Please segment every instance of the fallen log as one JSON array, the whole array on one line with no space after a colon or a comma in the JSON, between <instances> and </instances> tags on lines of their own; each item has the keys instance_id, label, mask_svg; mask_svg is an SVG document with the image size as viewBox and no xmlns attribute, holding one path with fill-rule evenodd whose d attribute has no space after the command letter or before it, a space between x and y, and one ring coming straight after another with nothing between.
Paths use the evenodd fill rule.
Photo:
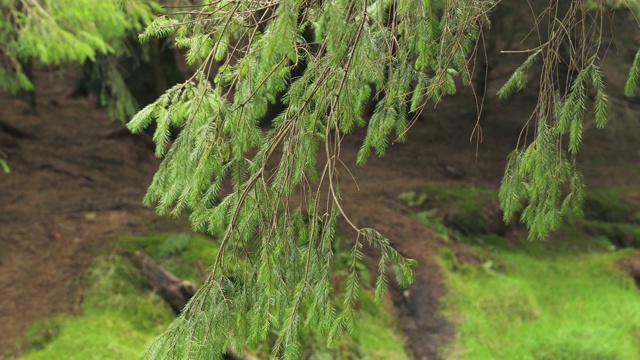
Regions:
<instances>
[{"instance_id":1,"label":"fallen log","mask_svg":"<svg viewBox=\"0 0 640 360\"><path fill-rule=\"evenodd\" d=\"M175 312L179 314L186 305L191 297L195 294L196 288L195 284L179 278L162 267L147 255L141 252L136 252L136 256L140 267L147 279L147 283L167 301Z\"/></svg>"},{"instance_id":2,"label":"fallen log","mask_svg":"<svg viewBox=\"0 0 640 360\"><path fill-rule=\"evenodd\" d=\"M150 256L138 251L135 253L137 264L145 275L148 284L165 299L176 313L179 314L194 294L196 290L196 285L188 281L179 278L158 264ZM243 358L229 352L223 355L223 360L259 360L253 355L246 353Z\"/></svg>"}]
</instances>

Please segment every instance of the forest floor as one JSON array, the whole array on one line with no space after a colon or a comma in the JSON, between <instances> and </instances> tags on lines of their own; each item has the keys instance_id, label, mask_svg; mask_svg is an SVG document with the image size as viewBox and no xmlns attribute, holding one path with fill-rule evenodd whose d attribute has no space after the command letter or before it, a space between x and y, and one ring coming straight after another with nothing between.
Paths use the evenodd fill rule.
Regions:
<instances>
[{"instance_id":1,"label":"forest floor","mask_svg":"<svg viewBox=\"0 0 640 360\"><path fill-rule=\"evenodd\" d=\"M124 234L141 234L155 230L186 229L185 223L157 217L153 209L142 206L141 200L159 164L148 141L141 137L113 132L120 127L89 100L65 98L73 86L71 77L42 71L36 77L38 108L33 114L21 100L0 92L0 149L11 170L10 174L0 173L0 290L0 357L15 350L15 343L33 321L57 314L77 311L81 297L79 280L93 259ZM433 359L452 333L452 327L439 312L441 297L446 293L437 256L445 243L428 227L415 220L405 202L397 198L402 192L420 189L431 184L461 184L497 188L503 173L507 155L515 146L522 127L530 115L535 99L525 95L510 101L486 100L483 121L482 144L469 141L476 122L476 102L469 90L458 95L445 100L434 109L427 109L411 130L408 143L392 143L385 158L371 158L365 166L355 166L355 159L362 140L358 135L346 138L342 147L342 159L349 167L356 181L345 175L342 185L345 209L356 225L375 228L392 240L398 250L418 261L416 282L407 290L393 289L393 295L409 349L417 359ZM636 183L640 169L639 124L622 119L638 119L638 110L612 95L611 125L601 132L588 125L580 164L590 188L621 187L640 200ZM449 242L445 245L452 248L461 258L474 256L467 245ZM500 213L496 208L486 208L490 212ZM618 82L613 92L622 89ZM350 234L345 225L342 232Z\"/></svg>"}]
</instances>

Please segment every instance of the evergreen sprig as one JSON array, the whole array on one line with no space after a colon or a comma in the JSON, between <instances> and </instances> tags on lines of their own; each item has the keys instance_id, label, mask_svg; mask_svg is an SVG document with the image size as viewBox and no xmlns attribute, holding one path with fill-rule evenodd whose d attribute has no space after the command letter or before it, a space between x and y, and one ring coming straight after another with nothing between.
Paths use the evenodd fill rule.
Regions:
<instances>
[{"instance_id":1,"label":"evergreen sprig","mask_svg":"<svg viewBox=\"0 0 640 360\"><path fill-rule=\"evenodd\" d=\"M142 359L215 358L229 350L238 352L269 340L273 357L299 358L302 347L299 334L310 328L334 345L345 329L352 330L361 282L357 269L363 266L362 245L372 246L380 252L375 298L380 302L387 287L387 268L393 265L397 279L403 286L412 283L414 261L403 257L380 232L354 224L342 207L340 141L357 127L366 127L366 135L356 161L363 165L373 152L382 157L392 139L406 141L409 124L407 113L422 110L427 98L436 101L457 91L458 77L464 85L472 81L468 64L494 2L482 0L431 1L335 0L330 2L299 0L261 1L218 0L188 7L156 19L140 37L144 39L172 36L177 46L185 48L187 61L200 67L190 80L173 88L140 112L128 126L138 132L155 120L156 155L165 157L145 197L146 204L157 204L159 212L178 215L186 210L195 229L220 236L220 247L205 285L194 297L178 320L144 352ZM530 238L540 239L559 226L564 215L580 211L585 189L575 161L581 142L590 87L595 91L594 109L597 126L604 126L607 114L607 100L597 55L589 53L591 38L598 39L579 16L583 2L573 2L567 15L550 26L549 40L534 50L500 90L500 98L525 88L532 64L541 58L540 98L532 122L531 138L524 138L509 159L499 196L507 221L518 215L530 230ZM358 233L351 249L342 292L336 293L333 285L335 229L340 218ZM562 62L570 65L566 93L562 93L557 70ZM574 45L567 60L559 57L561 45L568 42ZM274 102L285 108L277 114L268 114ZM376 104L368 121L364 115L370 102ZM170 129L179 128L178 138L171 140ZM271 120L271 127L263 127L263 120Z\"/></svg>"},{"instance_id":2,"label":"evergreen sprig","mask_svg":"<svg viewBox=\"0 0 640 360\"><path fill-rule=\"evenodd\" d=\"M24 72L23 64L33 60L40 64L56 64L72 62L81 63L88 59L94 61L99 54L116 54L122 51L122 42L129 33L140 31L161 9L158 3L152 0L128 0L125 7L120 0L94 1L90 0L22 0L0 2L0 87L13 93L23 90L32 90L33 86ZM128 103L123 103L112 114L124 111L131 115L133 111ZM114 79L111 73L114 86L118 87L120 79Z\"/></svg>"},{"instance_id":3,"label":"evergreen sprig","mask_svg":"<svg viewBox=\"0 0 640 360\"><path fill-rule=\"evenodd\" d=\"M638 50L635 55L627 80L625 84L624 91L625 96L630 97L634 96L640 80L640 50Z\"/></svg>"},{"instance_id":4,"label":"evergreen sprig","mask_svg":"<svg viewBox=\"0 0 640 360\"><path fill-rule=\"evenodd\" d=\"M507 81L500 89L497 94L499 98L504 99L512 95L512 94L525 88L528 80L528 72L531 67L539 56L542 51L539 49L529 55L527 59L515 70Z\"/></svg>"},{"instance_id":5,"label":"evergreen sprig","mask_svg":"<svg viewBox=\"0 0 640 360\"><path fill-rule=\"evenodd\" d=\"M535 125L532 139L521 139L522 144L510 155L500 189L499 198L504 214L504 220L508 222L518 215L529 231L529 239L543 239L552 231L558 229L564 216L571 214L581 216L585 195L583 178L576 166L576 157L582 142L585 124L585 113L588 103L592 101L596 127L600 128L606 125L608 102L598 55L598 46L588 46L599 43L601 35L598 31L586 31L587 23L581 20L580 4L572 3L563 19L554 23L550 30L549 40L542 45L520 66L498 92L499 97L503 98L525 87L527 78L527 71L537 56L542 56L540 80L540 91L534 119L527 126ZM561 65L568 66L566 83L561 82L558 75ZM571 49L567 52L560 51L566 43L580 44L582 51ZM569 33L565 29L575 29L575 33ZM591 99L589 93L591 89L595 94Z\"/></svg>"},{"instance_id":6,"label":"evergreen sprig","mask_svg":"<svg viewBox=\"0 0 640 360\"><path fill-rule=\"evenodd\" d=\"M221 247L205 286L195 296L181 316L142 356L146 359L218 357L228 349L239 352L273 337L272 356L297 359L301 350L299 334L304 326L326 337L332 346L345 330L353 330L360 283L358 269L363 266L362 245L377 247L381 255L376 286L376 299L381 302L387 285L386 267L394 266L397 279L404 287L412 282L414 261L402 257L384 236L372 229L356 227L343 210L339 183L340 139L357 127L368 126L367 135L357 161L364 164L372 148L379 155L383 155L393 131L399 140L406 139L409 105L456 91L453 76L469 77L466 62L490 2L482 1L463 2L464 19L457 19L455 9L444 2L333 1L332 5L295 0L275 2L241 1L216 1L155 19L140 38L174 36L177 45L186 49L187 62L201 65L199 71L184 84L177 85L135 116L129 126L135 133L155 121L156 154L165 158L150 187L145 202L158 205L158 212L177 215L188 210L194 228L221 236ZM344 218L359 234L352 248L343 293L336 295L331 275L336 265L333 252L337 219ZM273 118L271 129L260 128L270 103L278 101L283 103L286 109ZM365 109L372 96L378 104L368 125L364 120ZM170 129L181 128L176 140L170 141ZM229 266L233 258L243 258L242 265ZM448 84L447 90L438 85L442 80ZM424 28L424 32L414 31L414 26ZM294 78L294 71L304 70ZM322 153L326 161L317 160Z\"/></svg>"}]
</instances>

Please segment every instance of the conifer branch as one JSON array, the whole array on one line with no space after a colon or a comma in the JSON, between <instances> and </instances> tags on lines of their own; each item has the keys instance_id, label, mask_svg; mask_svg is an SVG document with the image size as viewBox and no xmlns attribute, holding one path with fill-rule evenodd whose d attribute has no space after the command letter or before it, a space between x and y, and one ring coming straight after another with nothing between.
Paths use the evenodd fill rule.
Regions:
<instances>
[{"instance_id":1,"label":"conifer branch","mask_svg":"<svg viewBox=\"0 0 640 360\"><path fill-rule=\"evenodd\" d=\"M366 127L366 135L356 161L363 165L371 154L384 155L393 132L399 142L405 140L410 126L406 113L423 109L428 99L435 103L457 91L457 78L469 85L472 75L471 64L477 40L497 2L480 0L462 1L340 1L327 2L284 0L272 2L227 0L179 10L149 26L142 37L173 35L178 45L185 47L190 61L201 64L195 76L140 112L129 127L138 131L154 119L158 124L156 143L165 159L149 190L146 203L158 203L159 212L190 212L193 226L221 236L220 247L205 288L194 297L186 312L144 356L158 358L186 353L202 359L271 339L273 357L295 358L300 352L299 331L312 326L333 344L344 330L352 330L360 280L357 270L362 261L361 247L366 244L380 251L375 299L381 301L387 286L386 267L395 266L396 281L405 286L412 282L414 261L403 257L380 232L354 223L342 205L338 167L345 166L340 157L341 139L358 127ZM498 196L507 221L518 216L529 229L531 238L542 238L560 225L563 215L580 212L585 188L574 161L581 145L586 110L592 100L597 126L605 126L608 104L598 52L602 26L588 27L585 2L572 2L557 19L554 15L547 32L540 31L540 45L504 52L529 54L497 94L502 98L528 87L532 67L540 65L540 93L534 114L524 127L517 149L511 154ZM336 223L340 217L358 233L350 252L344 293L335 294L330 275L336 266L333 251ZM168 139L168 125L183 127L173 144ZM269 105L278 102L285 108L277 116L268 115ZM553 0L545 11L547 15L559 11L561 1ZM364 118L365 109L372 100L376 105L368 122ZM194 347L179 343L182 333L191 337ZM637 86L637 73L628 81L630 90ZM564 64L569 67L563 79L557 74ZM318 153L324 151L325 163L320 165ZM267 119L272 127L260 126ZM260 319L250 324L248 317Z\"/></svg>"}]
</instances>

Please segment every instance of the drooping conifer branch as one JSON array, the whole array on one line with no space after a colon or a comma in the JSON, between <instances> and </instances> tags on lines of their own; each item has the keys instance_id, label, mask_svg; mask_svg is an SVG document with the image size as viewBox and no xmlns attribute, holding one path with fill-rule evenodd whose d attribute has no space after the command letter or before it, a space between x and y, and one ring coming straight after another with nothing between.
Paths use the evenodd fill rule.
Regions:
<instances>
[{"instance_id":1,"label":"drooping conifer branch","mask_svg":"<svg viewBox=\"0 0 640 360\"><path fill-rule=\"evenodd\" d=\"M194 228L221 236L221 245L206 283L181 316L146 352L142 358L211 358L273 339L273 357L296 358L300 353L299 332L310 325L332 345L344 329L352 329L360 279L357 269L362 259L361 247L366 244L379 249L381 256L375 297L381 301L387 282L386 267L392 265L401 284L411 283L413 260L403 258L380 232L353 224L343 209L340 189L341 139L359 127L366 127L366 135L356 161L363 165L373 151L382 157L391 139L406 140L410 124L408 112L420 113L428 99L436 102L456 91L456 78L469 85L471 55L495 2L482 0L430 1L376 0L296 0L262 1L220 0L173 10L173 14L157 18L140 37L173 36L177 45L186 49L187 62L201 66L190 80L173 88L142 111L129 124L135 132L156 121L157 155L165 157L146 197L147 204L157 204L159 213L189 212ZM583 183L575 168L575 156L580 146L588 86L595 90L595 109L598 126L605 125L607 101L598 60L599 29L591 26L586 2L576 1L559 11L563 1L552 1L547 14L562 12L560 19L550 15L546 37L498 93L503 98L527 85L527 73L537 60L542 65L539 102L531 122L533 138L525 138L510 158L500 196L507 220L519 211L533 238L540 238L559 225L561 216L581 205ZM341 218L356 230L344 293L335 295L331 279L336 223ZM558 80L559 65L568 62L570 77ZM365 119L365 110L370 102L376 103L370 119ZM170 141L170 128L181 128L177 139ZM271 104L280 104L284 110L270 115ZM629 89L638 84L636 75L630 77ZM569 136L568 150L563 144L563 136ZM564 184L569 184L570 194L564 193ZM558 54L568 45L566 57Z\"/></svg>"},{"instance_id":2,"label":"drooping conifer branch","mask_svg":"<svg viewBox=\"0 0 640 360\"><path fill-rule=\"evenodd\" d=\"M528 70L538 58L541 62L538 102L532 118L525 126L527 136L520 139L518 147L510 157L500 190L499 199L505 214L505 221L511 221L517 213L529 230L529 238L541 239L561 225L563 217L571 213L581 215L584 198L584 185L582 177L576 167L576 156L581 144L587 106L592 102L597 127L603 127L606 123L608 102L602 77L600 53L602 39L601 12L605 9L599 8L589 12L587 1L562 2L554 1L538 16L542 20L537 29L541 37L541 44L514 73L497 94L502 98L526 87ZM595 94L593 101L588 100L590 88Z\"/></svg>"},{"instance_id":3,"label":"drooping conifer branch","mask_svg":"<svg viewBox=\"0 0 640 360\"><path fill-rule=\"evenodd\" d=\"M436 73L451 77L446 61L426 63L416 68L410 65L417 60L413 43L416 33L407 25L427 21L424 9L417 11L404 2L337 1L331 4L283 0L279 2L221 1L171 17L159 18L142 37L175 34L177 44L188 48L187 60L204 63L190 81L173 89L143 111L129 125L137 131L154 119L159 123L154 138L158 143L158 154L166 157L148 193L147 203L158 203L160 212L189 210L195 227L215 234L222 233L222 244L206 286L200 291L176 324L148 350L146 358L160 358L169 354L200 358L264 341L271 333L276 333L273 356L298 357L300 327L312 325L333 344L344 328L353 327L363 241L381 250L380 272L376 288L376 299L381 300L386 284L385 266L395 264L397 277L405 285L412 281L411 260L402 258L378 232L352 225L359 235L354 244L342 302L335 297L331 277L336 220L349 217L342 209L338 174L341 138L358 126L366 126L362 114L373 93L379 102L358 160L363 163L372 148L383 155L391 130L402 136L406 133L405 115L413 81ZM286 108L272 120L272 129L264 130L259 126L267 110L267 103L281 100ZM446 37L425 32L424 47L425 51ZM178 125L183 129L167 153L169 127ZM463 58L462 47L444 44L442 50ZM415 90L414 99L428 95L427 82ZM225 258L243 258L243 266L229 266ZM471 23L464 36L472 38L479 23ZM445 11L444 3L429 6L431 11ZM290 77L296 67L305 69L297 78ZM429 28L440 29L432 23L441 19L434 15ZM211 84L211 67L219 69ZM302 36L309 27L313 38ZM456 64L462 72L465 62ZM324 165L318 158L324 151ZM222 186L229 179L230 189ZM247 319L260 319L250 324ZM188 332L190 341L183 340Z\"/></svg>"}]
</instances>

